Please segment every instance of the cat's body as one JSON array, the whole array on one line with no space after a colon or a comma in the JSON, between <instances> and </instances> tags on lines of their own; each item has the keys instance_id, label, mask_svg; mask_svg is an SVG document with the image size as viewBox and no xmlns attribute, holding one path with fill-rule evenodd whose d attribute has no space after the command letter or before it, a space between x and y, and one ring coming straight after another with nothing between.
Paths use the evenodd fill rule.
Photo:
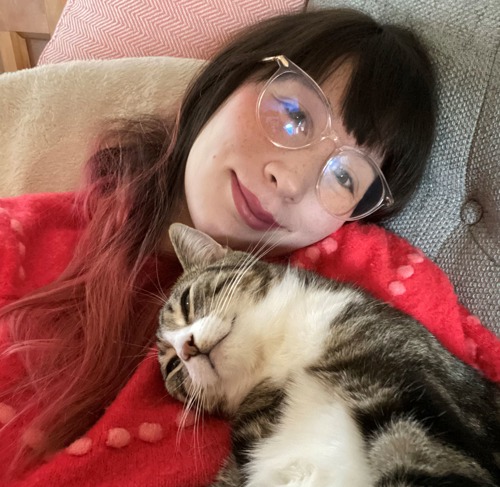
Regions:
<instances>
[{"instance_id":1,"label":"cat's body","mask_svg":"<svg viewBox=\"0 0 500 487\"><path fill-rule=\"evenodd\" d=\"M232 454L214 486L386 487L421 486L500 486L500 389L446 351L420 323L354 288L293 268L263 263L241 253L226 251L198 235L176 225L172 233L175 248L186 270L160 314L159 340L160 360L168 392L182 400L194 400L195 406L227 415L232 420Z\"/></svg>"}]
</instances>

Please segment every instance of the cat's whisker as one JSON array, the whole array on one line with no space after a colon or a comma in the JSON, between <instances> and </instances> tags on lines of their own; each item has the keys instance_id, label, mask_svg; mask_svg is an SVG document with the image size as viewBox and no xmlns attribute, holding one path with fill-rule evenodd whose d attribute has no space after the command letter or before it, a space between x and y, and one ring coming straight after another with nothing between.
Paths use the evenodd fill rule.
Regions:
<instances>
[{"instance_id":1,"label":"cat's whisker","mask_svg":"<svg viewBox=\"0 0 500 487\"><path fill-rule=\"evenodd\" d=\"M275 235L279 230L275 229L265 232L259 241L254 247L251 251L252 255L254 255L257 259L261 260L262 259L271 252L278 247L280 243L284 240L285 236L283 235L278 239L271 245L268 244L274 239ZM255 251L257 247L264 238L267 238L260 247Z\"/></svg>"},{"instance_id":2,"label":"cat's whisker","mask_svg":"<svg viewBox=\"0 0 500 487\"><path fill-rule=\"evenodd\" d=\"M246 271L252 266L255 261L271 250L263 250L266 248L259 247L262 240L266 237L268 242L277 231L275 229L270 235L266 231L260 238L249 250L245 255L241 263L241 268L240 266L241 273L238 273L236 279L234 278L230 281L229 286L224 295L226 299L223 303L219 300L218 306L216 306L215 310L217 314L223 314L228 304L230 303L237 285L244 276ZM253 253L256 249L260 249L255 254ZM275 245L278 245L278 241Z\"/></svg>"},{"instance_id":3,"label":"cat's whisker","mask_svg":"<svg viewBox=\"0 0 500 487\"><path fill-rule=\"evenodd\" d=\"M221 314L225 314L227 307L231 301L239 283L245 276L246 273L256 261L257 257L253 256L250 254L243 254L245 255L241 263L241 267L239 272L234 274L224 295L224 301L221 301L217 311Z\"/></svg>"},{"instance_id":4,"label":"cat's whisker","mask_svg":"<svg viewBox=\"0 0 500 487\"><path fill-rule=\"evenodd\" d=\"M163 306L168 299L168 298L164 292L160 293L155 293L151 291L141 288L137 288L136 292L140 296L142 295L143 297L151 299L150 300L151 304L156 305Z\"/></svg>"},{"instance_id":5,"label":"cat's whisker","mask_svg":"<svg viewBox=\"0 0 500 487\"><path fill-rule=\"evenodd\" d=\"M219 269L219 272L217 273L215 285L213 287L211 299L209 301L210 305L210 309L214 309L214 310L217 315L218 309L218 302L215 303L215 307L213 304L215 299L215 292L217 288L219 283L220 277L222 274L222 269Z\"/></svg>"},{"instance_id":6,"label":"cat's whisker","mask_svg":"<svg viewBox=\"0 0 500 487\"><path fill-rule=\"evenodd\" d=\"M158 297L160 301L160 304L163 304L168 298L161 284L161 281L158 270L158 260L155 260L155 275L156 279L153 279L153 276L149 275L147 276L149 281L153 286L156 292L148 291L142 286L139 287L135 286L134 287L137 291L142 292L147 295L148 294L154 297Z\"/></svg>"},{"instance_id":7,"label":"cat's whisker","mask_svg":"<svg viewBox=\"0 0 500 487\"><path fill-rule=\"evenodd\" d=\"M203 390L201 385L197 385L191 384L189 395L190 399L183 415L182 421L183 426L186 424L187 418L190 412L193 417L193 441L196 452L200 449L199 435L200 437L200 429L199 420L200 416L203 412L204 402L204 397Z\"/></svg>"},{"instance_id":8,"label":"cat's whisker","mask_svg":"<svg viewBox=\"0 0 500 487\"><path fill-rule=\"evenodd\" d=\"M194 422L193 426L194 430L193 437L194 435L194 441L195 451L199 452L201 443L200 438L202 430L200 424L200 418L202 410L204 406L204 395L201 386L199 386L199 390L197 394L198 398L198 402L194 412Z\"/></svg>"},{"instance_id":9,"label":"cat's whisker","mask_svg":"<svg viewBox=\"0 0 500 487\"><path fill-rule=\"evenodd\" d=\"M176 438L176 446L179 447L180 443L180 437L186 425L188 417L193 408L193 406L197 399L196 397L197 393L192 382L189 387L186 391L186 399L184 405L178 424L178 428ZM183 387L187 379L187 377L182 383Z\"/></svg>"},{"instance_id":10,"label":"cat's whisker","mask_svg":"<svg viewBox=\"0 0 500 487\"><path fill-rule=\"evenodd\" d=\"M271 242L274 237L278 232L278 229L271 229L264 232L258 241L251 245L249 245L245 251L247 253L256 256L257 258L261 258L276 247L284 238L283 236L277 240L274 244L269 246L268 243Z\"/></svg>"},{"instance_id":11,"label":"cat's whisker","mask_svg":"<svg viewBox=\"0 0 500 487\"><path fill-rule=\"evenodd\" d=\"M261 259L270 252L278 245L281 239L270 247L264 246L260 251L253 255L248 254L246 258L241 262L241 269L238 274L238 279L232 281L233 285L227 294L227 298L226 303L230 303L233 297L239 283L246 275L249 270ZM271 239L273 235L269 236L269 240ZM259 292L255 289L255 293Z\"/></svg>"},{"instance_id":12,"label":"cat's whisker","mask_svg":"<svg viewBox=\"0 0 500 487\"><path fill-rule=\"evenodd\" d=\"M238 285L245 276L248 271L249 271L256 261L254 257L248 254L247 254L241 264L241 272L236 273L231 280L228 288L224 295L224 300L220 306L221 314L225 314L227 308L231 302L234 295L237 289Z\"/></svg>"},{"instance_id":13,"label":"cat's whisker","mask_svg":"<svg viewBox=\"0 0 500 487\"><path fill-rule=\"evenodd\" d=\"M246 271L250 269L255 262L263 257L276 248L284 237L282 237L270 247L266 244L272 240L277 231L275 228L273 231L265 232L258 241L249 248L249 252L246 253L240 265L238 275L230 281L229 286L224 295L224 301L219 300L215 307L215 314L223 315L232 299L237 286L241 280L245 277ZM260 245L264 238L266 239L263 245Z\"/></svg>"},{"instance_id":14,"label":"cat's whisker","mask_svg":"<svg viewBox=\"0 0 500 487\"><path fill-rule=\"evenodd\" d=\"M165 292L161 285L161 280L159 275L158 266L158 260L155 260L155 266L156 282L153 282L157 287L158 292L161 297L166 301L168 300L168 297Z\"/></svg>"},{"instance_id":15,"label":"cat's whisker","mask_svg":"<svg viewBox=\"0 0 500 487\"><path fill-rule=\"evenodd\" d=\"M265 244L271 240L277 231L276 229L271 232L266 232L253 247L253 251L258 248L261 241L267 236L267 241L255 254L247 253L238 267L238 279L233 279L231 283L232 285L228 290L226 294L227 298L226 301L226 305L231 301L238 284L245 276L247 272L255 263L277 247L284 237L282 237L270 247Z\"/></svg>"},{"instance_id":16,"label":"cat's whisker","mask_svg":"<svg viewBox=\"0 0 500 487\"><path fill-rule=\"evenodd\" d=\"M144 360L158 360L157 356L152 354L151 352L148 352L144 358ZM137 357L139 357L138 355Z\"/></svg>"}]
</instances>

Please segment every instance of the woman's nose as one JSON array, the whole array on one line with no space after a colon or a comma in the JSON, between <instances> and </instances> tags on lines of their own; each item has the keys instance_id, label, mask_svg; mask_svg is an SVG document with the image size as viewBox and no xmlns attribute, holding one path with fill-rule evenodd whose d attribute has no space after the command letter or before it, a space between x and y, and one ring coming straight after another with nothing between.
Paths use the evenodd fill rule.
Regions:
<instances>
[{"instance_id":1,"label":"woman's nose","mask_svg":"<svg viewBox=\"0 0 500 487\"><path fill-rule=\"evenodd\" d=\"M272 185L279 196L288 202L295 203L299 203L302 199L309 191L314 190L319 171L319 167L317 157L313 158L309 151L296 150L292 151L289 150L274 158L266 164L264 171L268 184Z\"/></svg>"}]
</instances>

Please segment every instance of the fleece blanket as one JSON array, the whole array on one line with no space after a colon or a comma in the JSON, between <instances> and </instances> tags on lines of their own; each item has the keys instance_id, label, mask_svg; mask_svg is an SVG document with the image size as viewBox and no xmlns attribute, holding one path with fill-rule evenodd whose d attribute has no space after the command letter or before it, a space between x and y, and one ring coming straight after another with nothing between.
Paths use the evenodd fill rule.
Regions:
<instances>
[{"instance_id":1,"label":"fleece blanket","mask_svg":"<svg viewBox=\"0 0 500 487\"><path fill-rule=\"evenodd\" d=\"M127 119L146 114L169 117L174 116L185 87L204 62L200 60L165 57L151 57L99 61L75 61L54 65L48 65L0 75L0 197L39 192L59 192L71 190L77 187L80 176L80 169L92 150L95 139L102 131L108 120L123 118Z\"/></svg>"},{"instance_id":2,"label":"fleece blanket","mask_svg":"<svg viewBox=\"0 0 500 487\"><path fill-rule=\"evenodd\" d=\"M17 481L2 484L0 469L0 484L18 487L113 486L133 485L137 486L202 487L210 483L229 449L229 427L221 419L205 416L199 425L188 421L183 429L178 426L182 405L166 394L154 352L144 359L132 377L100 419L85 435ZM500 340L483 326L460 305L449 281L442 271L416 249L400 238L377 226L353 223L345 226L319 243L295 252L291 257L291 263L311 269L330 277L358 284L380 298L420 320L448 349L495 381L500 382ZM5 304L54 279L65 267L82 230L80 220L74 217L74 197L68 193L30 195L8 199L0 199L0 306ZM20 431L10 422L22 405L22 401L2 397L0 401L0 426L5 426L12 437L0 445L0 465L7 466L11 462L13 438L21 436L27 447L35 445L43 431ZM12 357L0 363L0 392L4 383L15 379L22 370Z\"/></svg>"}]
</instances>

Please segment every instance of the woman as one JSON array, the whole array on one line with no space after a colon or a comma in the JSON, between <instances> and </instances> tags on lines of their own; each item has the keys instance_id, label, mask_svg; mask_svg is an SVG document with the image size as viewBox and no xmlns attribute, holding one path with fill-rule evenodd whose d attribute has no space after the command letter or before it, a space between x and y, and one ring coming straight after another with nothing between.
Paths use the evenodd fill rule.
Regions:
<instances>
[{"instance_id":1,"label":"woman","mask_svg":"<svg viewBox=\"0 0 500 487\"><path fill-rule=\"evenodd\" d=\"M3 329L10 337L4 360L21 359L27 373L24 380L8 378L0 397L5 404L19 394L24 408L14 408L11 420L0 432L7 440L19 437L19 424L28 421L34 431L44 432L15 458L18 466L32 465L74 442L104 415L154 342L159 303L152 304L151 295L167 288L179 271L169 252L168 225L176 220L192 225L233 248L258 249L279 257L318 241L336 231L348 220L378 221L399 212L410 198L421 177L433 139L435 122L434 81L432 66L424 49L411 33L397 26L381 25L362 13L349 10L324 10L269 19L245 31L223 48L189 87L174 127L160 121L135 121L110 132L87 166L87 186L76 198L63 196L55 211L63 211L74 224L74 234L59 237L61 257L47 275L14 292L0 315ZM7 447L5 459L12 462L14 447Z\"/></svg>"}]
</instances>

